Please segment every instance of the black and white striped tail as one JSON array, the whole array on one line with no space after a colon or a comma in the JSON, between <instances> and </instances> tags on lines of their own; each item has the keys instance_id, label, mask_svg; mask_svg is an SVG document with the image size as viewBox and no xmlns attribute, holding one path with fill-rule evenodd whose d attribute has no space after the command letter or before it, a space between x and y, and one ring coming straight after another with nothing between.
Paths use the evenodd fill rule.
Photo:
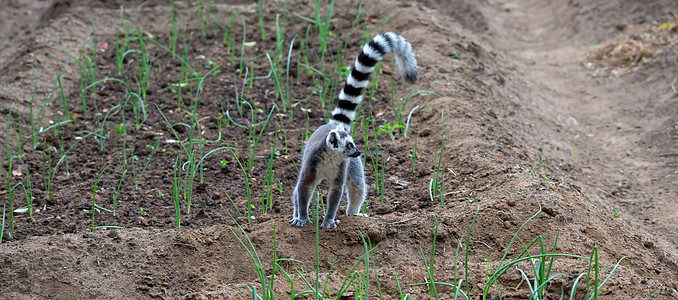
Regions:
<instances>
[{"instance_id":1,"label":"black and white striped tail","mask_svg":"<svg viewBox=\"0 0 678 300\"><path fill-rule=\"evenodd\" d=\"M417 64L411 44L400 35L392 32L380 33L367 43L363 48L356 60L353 68L347 79L345 87L341 91L338 97L339 99L337 106L332 112L332 118L329 122L334 122L346 125L347 127L355 120L357 107L361 102L363 98L363 90L369 83L369 77L376 65L383 57L386 53L393 52L395 57L396 63L402 77L409 83L415 82L417 78Z\"/></svg>"}]
</instances>

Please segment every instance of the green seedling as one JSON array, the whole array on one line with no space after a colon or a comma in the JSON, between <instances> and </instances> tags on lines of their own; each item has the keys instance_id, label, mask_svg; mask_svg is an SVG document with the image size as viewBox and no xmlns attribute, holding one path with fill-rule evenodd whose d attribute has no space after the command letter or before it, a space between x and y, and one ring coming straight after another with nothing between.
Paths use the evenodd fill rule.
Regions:
<instances>
[{"instance_id":1,"label":"green seedling","mask_svg":"<svg viewBox=\"0 0 678 300\"><path fill-rule=\"evenodd\" d=\"M257 10L258 14L258 22L261 33L261 39L264 40L266 39L265 35L265 31L263 22L264 14L262 6L263 0L258 0Z\"/></svg>"},{"instance_id":2,"label":"green seedling","mask_svg":"<svg viewBox=\"0 0 678 300\"><path fill-rule=\"evenodd\" d=\"M112 213L114 217L116 215L117 201L117 200L119 196L122 185L127 173L127 169L124 169L120 180L118 183L115 194L113 200L113 206Z\"/></svg>"},{"instance_id":3,"label":"green seedling","mask_svg":"<svg viewBox=\"0 0 678 300\"><path fill-rule=\"evenodd\" d=\"M319 61L324 68L325 56L326 52L327 52L330 33L329 29L333 11L335 1L333 0L328 5L324 16L320 13L321 0L314 0L314 8L315 21L316 29L318 33L318 39L320 43L320 48L321 56Z\"/></svg>"},{"instance_id":4,"label":"green seedling","mask_svg":"<svg viewBox=\"0 0 678 300\"><path fill-rule=\"evenodd\" d=\"M269 62L273 76L274 80L274 84L276 88L276 98L278 95L281 99L283 110L283 112L287 111L287 102L286 102L280 81L278 77L276 69L268 53L266 53L266 56Z\"/></svg>"},{"instance_id":5,"label":"green seedling","mask_svg":"<svg viewBox=\"0 0 678 300\"><path fill-rule=\"evenodd\" d=\"M613 209L613 213L615 217L619 217L621 214L621 212L618 212L614 207Z\"/></svg>"},{"instance_id":6,"label":"green seedling","mask_svg":"<svg viewBox=\"0 0 678 300\"><path fill-rule=\"evenodd\" d=\"M432 246L431 248L431 252L429 257L429 261L427 263L426 257L421 246L420 249L421 255L427 272L428 280L431 284L429 284L429 295L430 299L439 299L438 291L435 286L434 274L435 270L435 245L438 232L438 227L439 223L436 217L435 223L435 227Z\"/></svg>"},{"instance_id":7,"label":"green seedling","mask_svg":"<svg viewBox=\"0 0 678 300\"><path fill-rule=\"evenodd\" d=\"M430 183L429 189L430 193L431 201L434 201L434 198L440 197L440 203L441 207L444 207L444 166L443 161L444 139L445 135L444 114L444 107L441 111L441 118L442 122L441 129L441 145L439 157L438 164L434 172L434 176Z\"/></svg>"},{"instance_id":8,"label":"green seedling","mask_svg":"<svg viewBox=\"0 0 678 300\"><path fill-rule=\"evenodd\" d=\"M94 49L91 55L87 54L85 50L90 39L85 40L79 50L78 57L59 47L53 47L56 49L70 56L74 62L78 65L80 90L83 111L83 115L87 115L88 109L88 102L87 89L86 87L97 81L96 54L96 48L97 40L96 29L92 22L92 30ZM62 96L62 109L67 118L70 118L70 114L68 114L68 105L65 100L61 86L60 73L57 77ZM91 98L94 102L95 112L98 113L98 109L96 106L96 91L92 90L91 93Z\"/></svg>"},{"instance_id":9,"label":"green seedling","mask_svg":"<svg viewBox=\"0 0 678 300\"><path fill-rule=\"evenodd\" d=\"M12 168L13 160L18 156L13 155L10 149L9 140L9 134L5 134L5 145L7 164L8 165L7 172L7 185L8 195L10 214L10 239L14 234L14 202L13 204L14 196L14 190L11 184L12 176ZM12 111L14 106L13 102L7 116L7 123L6 133L10 133L10 124L14 124L13 123Z\"/></svg>"},{"instance_id":10,"label":"green seedling","mask_svg":"<svg viewBox=\"0 0 678 300\"><path fill-rule=\"evenodd\" d=\"M415 137L413 149L409 155L408 156L412 163L412 172L416 171L415 170L415 166L416 160L420 159L419 158L419 156L417 152L417 146L418 136L416 128L415 129Z\"/></svg>"},{"instance_id":11,"label":"green seedling","mask_svg":"<svg viewBox=\"0 0 678 300\"><path fill-rule=\"evenodd\" d=\"M470 60L473 56L474 55L469 55L466 60L462 63L459 64L462 66L462 77L471 71L468 69L468 64Z\"/></svg>"},{"instance_id":12,"label":"green seedling","mask_svg":"<svg viewBox=\"0 0 678 300\"><path fill-rule=\"evenodd\" d=\"M159 147L160 140L159 136L156 140L155 145L151 146L152 145L146 145L146 149L147 148L151 149L151 153L146 162L146 163L140 173L137 176L136 169L136 163L132 162L133 170L133 175L135 187L137 187L138 188L140 181L143 176L144 173L151 161L154 155L157 151Z\"/></svg>"},{"instance_id":13,"label":"green seedling","mask_svg":"<svg viewBox=\"0 0 678 300\"><path fill-rule=\"evenodd\" d=\"M242 215L239 211L236 205L233 200L227 192L225 192L225 194L234 208L239 217L242 217Z\"/></svg>"},{"instance_id":14,"label":"green seedling","mask_svg":"<svg viewBox=\"0 0 678 300\"><path fill-rule=\"evenodd\" d=\"M262 188L261 202L263 211L263 213L267 213L268 209L272 208L273 204L273 199L272 197L274 181L274 177L273 166L274 156L276 152L277 136L277 127L273 138L274 141L271 147L271 153Z\"/></svg>"},{"instance_id":15,"label":"green seedling","mask_svg":"<svg viewBox=\"0 0 678 300\"><path fill-rule=\"evenodd\" d=\"M388 124L380 125L378 130L377 131L377 135L381 135L382 133L386 132L392 141L394 145L395 143L396 145L395 136L397 133L398 129L403 129L406 127L405 126L397 124L390 124L386 123Z\"/></svg>"},{"instance_id":16,"label":"green seedling","mask_svg":"<svg viewBox=\"0 0 678 300\"><path fill-rule=\"evenodd\" d=\"M534 239L529 245L525 245L522 240L518 237L518 233L533 219L539 215L542 211L541 203L537 202L539 209L536 213L520 226L513 236L506 249L503 256L494 272L487 281L483 290L483 296L486 297L492 285L494 285L502 275L515 265L521 262L526 261L530 263L533 269L535 278L530 287L533 299L540 299L547 284L555 278L562 275L558 274L550 276L551 267L555 257L566 257L587 260L589 263L589 270L579 275L575 281L570 294L570 299L575 299L575 293L577 285L582 277L586 277L587 291L586 299L592 299L597 299L597 293L611 276L625 257L619 260L615 267L611 270L606 279L599 283L599 265L597 246L593 247L591 258L577 255L555 253L555 243L557 243L557 236L552 253L548 253L543 243L544 239L540 236ZM503 263L509 252L514 240L518 240L523 246L524 250L520 253L516 259L506 264ZM530 249L539 242L539 252L542 254L534 255L530 255ZM550 258L549 266L547 268L545 261ZM589 281L591 273L594 277L594 281ZM589 298L589 292L594 294ZM538 264L534 265L536 259Z\"/></svg>"},{"instance_id":17,"label":"green seedling","mask_svg":"<svg viewBox=\"0 0 678 300\"><path fill-rule=\"evenodd\" d=\"M68 149L64 151L63 140L61 140L61 155L59 159L54 166L49 172L50 173L49 178L47 185L48 186L47 190L51 192L51 186L53 182L55 175L57 172L58 168L61 164L61 163L65 161L68 154L73 148L83 141L88 137L95 135L97 133L90 132L75 141ZM51 193L46 193L46 198L49 199Z\"/></svg>"},{"instance_id":18,"label":"green seedling","mask_svg":"<svg viewBox=\"0 0 678 300\"><path fill-rule=\"evenodd\" d=\"M36 123L33 111L34 105L35 96L37 91L38 80L38 76L37 72L34 67L30 65L33 70L33 73L35 73L35 81L32 93L31 98L29 109L29 114L31 133L31 138L33 142L33 149L37 149L37 145L39 140L38 137L38 131L37 126L40 126L42 123L42 118L44 115L44 111L48 101L45 101L41 110L39 114L40 115Z\"/></svg>"},{"instance_id":19,"label":"green seedling","mask_svg":"<svg viewBox=\"0 0 678 300\"><path fill-rule=\"evenodd\" d=\"M320 78L314 78L313 81L315 86L314 93L318 94L323 112L323 117L324 115L326 123L329 119L329 111L327 111L327 107L331 107L331 97L327 95L330 89L331 80L322 72L317 69L306 64L301 64L301 66L305 68L312 74L316 74L320 76ZM321 85L320 79L323 80Z\"/></svg>"},{"instance_id":20,"label":"green seedling","mask_svg":"<svg viewBox=\"0 0 678 300\"><path fill-rule=\"evenodd\" d=\"M215 24L214 20L212 19L211 14L212 8L214 4L214 1L210 1L209 3L205 3L201 0L195 2L196 11L198 18L198 22L200 25L201 32L203 37L207 37L207 30L211 28L213 33L216 37L217 32L216 31L218 28L218 24ZM217 19L220 19L219 15Z\"/></svg>"},{"instance_id":21,"label":"green seedling","mask_svg":"<svg viewBox=\"0 0 678 300\"><path fill-rule=\"evenodd\" d=\"M182 158L181 151L175 160L173 169L172 194L173 204L175 212L175 224L177 228L180 228L181 222L181 211L180 206L181 190L180 186L181 180L181 173L179 169L181 162L181 156Z\"/></svg>"},{"instance_id":22,"label":"green seedling","mask_svg":"<svg viewBox=\"0 0 678 300\"><path fill-rule=\"evenodd\" d=\"M243 35L241 47L241 53L239 65L239 76L242 76L243 68L245 68L244 61L244 56L246 40L246 23L244 18L243 20ZM240 99L237 97L236 95L236 99Z\"/></svg>"},{"instance_id":23,"label":"green seedling","mask_svg":"<svg viewBox=\"0 0 678 300\"><path fill-rule=\"evenodd\" d=\"M539 259L538 258L536 266L532 260L529 261L534 271L533 273L534 277L533 281L530 283L529 277L525 272L516 266L516 268L521 274L524 280L526 280L527 284L533 298L537 299L541 299L545 296L546 290L546 284L558 277L566 275L561 273L551 275L551 270L556 256L549 256L546 248L542 239L540 239L540 253L545 256ZM553 248L551 254L555 254L559 231L557 232ZM529 256L529 249L523 244L523 245ZM549 261L548 268L545 263L548 259Z\"/></svg>"},{"instance_id":24,"label":"green seedling","mask_svg":"<svg viewBox=\"0 0 678 300\"><path fill-rule=\"evenodd\" d=\"M240 168L243 173L245 180L246 195L247 203L247 214L248 220L251 220L252 215L251 212L252 207L251 200L251 194L249 180L246 168L243 165L241 161L233 149L236 149L231 147L230 147L228 143L225 141L223 141L226 146L229 150L238 164ZM231 199L229 196L229 200L233 203ZM235 204L233 204L234 206L235 208ZM237 212L237 208L236 206L236 210Z\"/></svg>"},{"instance_id":25,"label":"green seedling","mask_svg":"<svg viewBox=\"0 0 678 300\"><path fill-rule=\"evenodd\" d=\"M202 0L199 0L195 2L195 4L196 12L198 17L198 21L200 25L201 31L204 38L206 35L207 22L204 16L204 12L202 8Z\"/></svg>"},{"instance_id":26,"label":"green seedling","mask_svg":"<svg viewBox=\"0 0 678 300\"><path fill-rule=\"evenodd\" d=\"M0 244L2 244L4 234L5 224L5 215L6 207L4 203L3 206L2 223L0 227Z\"/></svg>"},{"instance_id":27,"label":"green seedling","mask_svg":"<svg viewBox=\"0 0 678 300\"><path fill-rule=\"evenodd\" d=\"M250 289L252 292L252 298L264 300L275 299L274 290L274 286L275 276L278 271L289 280L291 285L290 291L293 300L295 298L293 282L289 274L284 270L280 264L283 262L290 262L301 263L300 261L291 259L282 259L277 257L277 240L275 226L275 222L273 222L273 255L270 272L265 268L257 251L247 234L232 216L231 219L234 221L238 228L238 233L229 224L228 226L229 230L245 250L250 258L255 268L261 289L261 297L257 291L257 286L251 286ZM240 236L244 236L244 240Z\"/></svg>"},{"instance_id":28,"label":"green seedling","mask_svg":"<svg viewBox=\"0 0 678 300\"><path fill-rule=\"evenodd\" d=\"M131 41L131 28L132 24L129 20L125 19L124 9L121 5L120 10L120 15L115 35L116 35L116 62L118 73L118 75L123 75L123 71L124 53L126 53L129 48ZM130 15L130 18L133 18L140 9L148 3L147 1L141 4L134 9ZM121 42L120 35L122 35L122 40Z\"/></svg>"},{"instance_id":29,"label":"green seedling","mask_svg":"<svg viewBox=\"0 0 678 300\"><path fill-rule=\"evenodd\" d=\"M176 58L176 42L178 35L178 29L177 22L176 9L174 4L174 0L169 0L170 14L170 21L171 25L169 27L168 34L169 44L169 48L173 58ZM116 37L117 39L117 34Z\"/></svg>"},{"instance_id":30,"label":"green seedling","mask_svg":"<svg viewBox=\"0 0 678 300\"><path fill-rule=\"evenodd\" d=\"M419 95L425 96L428 95L433 95L437 97L442 99L443 97L435 92L427 91L416 91L407 95L399 105L394 105L394 116L396 124L403 124L403 113L405 106L409 101L413 97ZM406 138L409 127L411 117L415 110L419 108L419 106L417 106L412 109L408 115L403 135ZM393 102L395 102L395 98L393 98Z\"/></svg>"},{"instance_id":31,"label":"green seedling","mask_svg":"<svg viewBox=\"0 0 678 300\"><path fill-rule=\"evenodd\" d=\"M99 174L96 179L95 183L92 185L93 191L92 199L91 220L92 231L96 231L95 222L95 213L97 208L101 209L105 209L96 204L96 194L98 191L97 187L100 180L104 172L110 165L109 163Z\"/></svg>"},{"instance_id":32,"label":"green seedling","mask_svg":"<svg viewBox=\"0 0 678 300\"><path fill-rule=\"evenodd\" d=\"M553 248L549 251L545 244L546 239L541 236L537 237L527 246L517 234L532 220L541 213L541 204L539 211L522 224L515 233L511 233L513 237L505 249L504 255L496 267L488 265L486 274L487 276L480 295L473 296L473 285L469 276L469 254L471 242L470 235L479 211L478 206L468 231L459 240L453 263L453 283L437 282L433 276L435 239L437 234L437 221L430 259L427 262L422 250L422 255L428 276L426 283L420 283L410 284L410 286L421 286L425 285L429 287L430 297L438 299L436 286L443 286L451 288L454 292L454 299L461 298L469 300L477 298L488 299L490 291L497 281L510 269L515 267L520 273L527 284L530 292L530 299L546 299L546 286L556 278L565 275L560 273L551 275L551 271L556 257L562 257L589 261L588 271L581 273L575 280L568 299L577 299L582 297L575 298L578 285L582 278L586 279L586 299L597 299L598 293L616 270L624 258L620 259L604 280L600 280L600 267L604 267L599 263L597 246L594 246L590 257L568 254L556 253L558 233L555 238ZM465 250L464 271L464 278L457 278L457 262L464 239L466 244ZM505 264L503 264L515 240L520 242L524 250L513 260ZM529 273L517 267L522 261L533 269ZM497 295L491 298L502 298L500 288L496 286ZM532 256L533 249L536 245L539 254ZM561 299L565 296L563 291ZM400 285L396 277L397 284Z\"/></svg>"},{"instance_id":33,"label":"green seedling","mask_svg":"<svg viewBox=\"0 0 678 300\"><path fill-rule=\"evenodd\" d=\"M226 45L226 52L231 52L231 61L235 60L235 55L233 50L232 52L232 47L235 42L235 37L233 27L233 25L235 18L240 11L240 9L232 12L225 26L223 32L223 36L222 43Z\"/></svg>"},{"instance_id":34,"label":"green seedling","mask_svg":"<svg viewBox=\"0 0 678 300\"><path fill-rule=\"evenodd\" d=\"M181 163L181 170L185 170L186 174L183 178L184 180L183 191L184 197L187 201L187 214L190 214L190 209L192 205L193 182L196 175L199 172L201 184L203 181L202 164L205 158L215 152L226 149L228 147L222 147L214 149L203 155L203 147L205 142L201 135L201 126L199 122L199 118L196 112L197 102L203 90L203 83L205 78L214 72L216 67L202 77L198 82L198 87L192 104L191 119L191 124L181 123L171 124L165 115L160 109L156 103L155 106L173 135L180 143L181 150L186 154L186 162ZM186 127L189 134L187 143L182 140L174 129L175 126L181 126ZM197 138L193 135L196 133L199 134Z\"/></svg>"},{"instance_id":35,"label":"green seedling","mask_svg":"<svg viewBox=\"0 0 678 300\"><path fill-rule=\"evenodd\" d=\"M283 98L285 99L289 102L291 98L291 92L289 82L290 82L289 78L290 74L290 62L295 39L296 39L296 35L290 43L289 48L287 59L286 70L286 96ZM290 123L292 120L293 115L290 111ZM285 104L285 106L282 111L285 111L287 103L283 103Z\"/></svg>"},{"instance_id":36,"label":"green seedling","mask_svg":"<svg viewBox=\"0 0 678 300\"><path fill-rule=\"evenodd\" d=\"M23 212L27 212L29 221L33 221L33 189L31 179L30 166L23 159L25 155L23 147L23 136L20 116L17 116L16 121L12 116L12 112L14 103L12 103L8 116L6 136L6 152L8 159L8 185L11 207L13 209L13 204L14 190L21 186L25 198L26 206ZM18 155L12 155L7 138L12 131L15 135ZM11 187L10 175L23 176L25 171L25 183L20 182ZM22 163L16 174L12 171L13 161L16 159ZM12 220L11 225L13 225L13 213L18 211L17 210L12 210L11 219ZM24 170L20 170L22 166ZM10 123L11 125L11 132L10 129Z\"/></svg>"},{"instance_id":37,"label":"green seedling","mask_svg":"<svg viewBox=\"0 0 678 300\"><path fill-rule=\"evenodd\" d=\"M47 146L46 141L46 136L43 140L43 144L44 146L42 151L41 164L42 173L45 189L46 195L50 195L51 187L49 180L51 171L51 152Z\"/></svg>"}]
</instances>

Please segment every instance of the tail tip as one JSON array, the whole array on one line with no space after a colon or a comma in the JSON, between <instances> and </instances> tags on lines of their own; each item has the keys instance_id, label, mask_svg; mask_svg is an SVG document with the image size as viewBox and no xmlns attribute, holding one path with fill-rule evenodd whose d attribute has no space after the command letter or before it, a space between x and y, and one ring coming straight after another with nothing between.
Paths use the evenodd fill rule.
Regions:
<instances>
[{"instance_id":1,"label":"tail tip","mask_svg":"<svg viewBox=\"0 0 678 300\"><path fill-rule=\"evenodd\" d=\"M415 69L413 70L409 70L405 72L403 78L407 83L411 84L416 82L417 80L417 70Z\"/></svg>"}]
</instances>

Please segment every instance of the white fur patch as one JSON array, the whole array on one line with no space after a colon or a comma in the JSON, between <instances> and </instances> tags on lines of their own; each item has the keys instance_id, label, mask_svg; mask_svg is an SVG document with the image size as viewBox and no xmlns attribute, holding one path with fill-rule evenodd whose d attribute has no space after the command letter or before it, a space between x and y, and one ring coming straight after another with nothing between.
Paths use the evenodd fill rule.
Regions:
<instances>
[{"instance_id":1,"label":"white fur patch","mask_svg":"<svg viewBox=\"0 0 678 300\"><path fill-rule=\"evenodd\" d=\"M369 83L369 79L368 79L361 81L357 81L354 77L349 75L349 76L347 79L347 84L351 85L358 88L363 88L367 87Z\"/></svg>"},{"instance_id":2,"label":"white fur patch","mask_svg":"<svg viewBox=\"0 0 678 300\"><path fill-rule=\"evenodd\" d=\"M356 104L358 104L362 101L363 95L356 96L352 96L346 95L342 89L338 97L341 100L346 100Z\"/></svg>"},{"instance_id":3,"label":"white fur patch","mask_svg":"<svg viewBox=\"0 0 678 300\"><path fill-rule=\"evenodd\" d=\"M371 67L368 67L359 62L357 58L356 57L355 66L356 70L357 70L362 73L370 73L375 69L376 65Z\"/></svg>"}]
</instances>

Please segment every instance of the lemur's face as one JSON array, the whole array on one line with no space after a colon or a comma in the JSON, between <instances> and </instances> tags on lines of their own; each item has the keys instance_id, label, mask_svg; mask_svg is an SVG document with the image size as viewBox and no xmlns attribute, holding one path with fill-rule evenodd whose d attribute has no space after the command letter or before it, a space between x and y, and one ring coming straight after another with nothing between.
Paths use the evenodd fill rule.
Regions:
<instances>
[{"instance_id":1,"label":"lemur's face","mask_svg":"<svg viewBox=\"0 0 678 300\"><path fill-rule=\"evenodd\" d=\"M326 142L329 148L335 151L342 153L347 157L357 157L362 154L356 147L350 134L346 130L340 129L334 129L329 133L327 137Z\"/></svg>"}]
</instances>

